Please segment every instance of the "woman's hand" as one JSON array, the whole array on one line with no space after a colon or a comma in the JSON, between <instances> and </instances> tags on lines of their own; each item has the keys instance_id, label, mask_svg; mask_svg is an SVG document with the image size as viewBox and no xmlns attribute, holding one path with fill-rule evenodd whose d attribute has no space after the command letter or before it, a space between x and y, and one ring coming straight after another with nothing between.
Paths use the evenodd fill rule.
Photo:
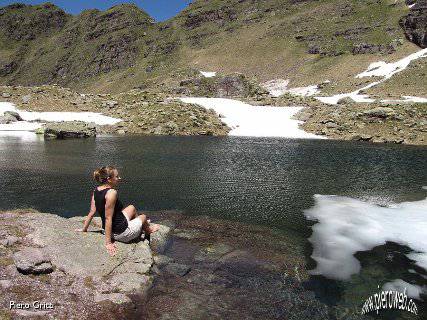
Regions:
<instances>
[{"instance_id":1,"label":"woman's hand","mask_svg":"<svg viewBox=\"0 0 427 320\"><path fill-rule=\"evenodd\" d=\"M117 252L117 248L115 243L108 243L104 246L106 246L107 250L110 255L110 256L114 256Z\"/></svg>"}]
</instances>

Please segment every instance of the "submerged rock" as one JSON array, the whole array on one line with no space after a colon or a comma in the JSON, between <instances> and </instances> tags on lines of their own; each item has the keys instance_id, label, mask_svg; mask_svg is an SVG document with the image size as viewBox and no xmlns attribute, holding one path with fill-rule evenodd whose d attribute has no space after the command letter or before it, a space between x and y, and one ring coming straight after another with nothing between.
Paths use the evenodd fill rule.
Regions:
<instances>
[{"instance_id":1,"label":"submerged rock","mask_svg":"<svg viewBox=\"0 0 427 320\"><path fill-rule=\"evenodd\" d=\"M168 264L163 269L169 273L180 276L185 276L189 271L190 273L191 268L187 265L173 262Z\"/></svg>"},{"instance_id":2,"label":"submerged rock","mask_svg":"<svg viewBox=\"0 0 427 320\"><path fill-rule=\"evenodd\" d=\"M160 227L158 231L150 235L150 246L152 250L160 254L164 252L170 243L170 237L172 229L168 226L160 225Z\"/></svg>"}]
</instances>

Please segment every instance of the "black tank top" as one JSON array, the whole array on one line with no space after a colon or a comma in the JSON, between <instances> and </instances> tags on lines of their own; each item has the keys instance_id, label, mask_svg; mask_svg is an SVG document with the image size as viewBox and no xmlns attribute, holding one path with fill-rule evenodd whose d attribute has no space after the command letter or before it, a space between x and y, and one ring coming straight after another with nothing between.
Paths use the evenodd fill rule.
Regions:
<instances>
[{"instance_id":1,"label":"black tank top","mask_svg":"<svg viewBox=\"0 0 427 320\"><path fill-rule=\"evenodd\" d=\"M122 211L124 206L118 198L115 204L112 222L112 233L119 234L126 230L128 226L128 222ZM107 188L102 190L98 190L98 188L95 188L94 193L94 198L96 210L100 216L102 221L102 227L105 231L105 208L106 200L105 198L107 191L112 188Z\"/></svg>"}]
</instances>

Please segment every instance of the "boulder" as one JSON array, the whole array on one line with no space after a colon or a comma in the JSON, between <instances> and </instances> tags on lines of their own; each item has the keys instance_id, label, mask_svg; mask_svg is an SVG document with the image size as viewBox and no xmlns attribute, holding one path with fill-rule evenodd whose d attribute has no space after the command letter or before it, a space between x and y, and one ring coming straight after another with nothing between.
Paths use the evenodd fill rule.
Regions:
<instances>
[{"instance_id":1,"label":"boulder","mask_svg":"<svg viewBox=\"0 0 427 320\"><path fill-rule=\"evenodd\" d=\"M72 121L74 122L69 122L49 123L44 126L44 133L45 137L52 138L62 139L69 138L84 138L96 136L96 126L91 123L91 124L79 121Z\"/></svg>"},{"instance_id":2,"label":"boulder","mask_svg":"<svg viewBox=\"0 0 427 320\"><path fill-rule=\"evenodd\" d=\"M15 253L13 256L14 263L18 271L25 274L38 274L49 273L53 271L53 267L49 258L45 253L45 252L38 248L33 248L27 247Z\"/></svg>"},{"instance_id":3,"label":"boulder","mask_svg":"<svg viewBox=\"0 0 427 320\"><path fill-rule=\"evenodd\" d=\"M4 116L8 116L12 117L16 119L15 121L23 121L22 117L20 116L18 112L12 111L5 111L4 114Z\"/></svg>"},{"instance_id":4,"label":"boulder","mask_svg":"<svg viewBox=\"0 0 427 320\"><path fill-rule=\"evenodd\" d=\"M379 118L386 119L384 118L394 117L396 114L394 110L394 109L386 107L376 107L378 108L371 109L363 112L364 117L365 116Z\"/></svg>"},{"instance_id":5,"label":"boulder","mask_svg":"<svg viewBox=\"0 0 427 320\"><path fill-rule=\"evenodd\" d=\"M164 252L167 248L170 243L170 237L172 229L172 228L169 227L165 225L158 225L160 226L159 230L154 233L150 235L150 246L153 251L160 254Z\"/></svg>"},{"instance_id":6,"label":"boulder","mask_svg":"<svg viewBox=\"0 0 427 320\"><path fill-rule=\"evenodd\" d=\"M411 9L409 14L400 20L400 24L404 31L406 38L410 41L423 48L427 48L427 0L417 0L415 5Z\"/></svg>"},{"instance_id":7,"label":"boulder","mask_svg":"<svg viewBox=\"0 0 427 320\"><path fill-rule=\"evenodd\" d=\"M5 112L3 116L0 116L0 124L7 124L12 123L18 121L18 119L13 115L9 113L11 112Z\"/></svg>"}]
</instances>

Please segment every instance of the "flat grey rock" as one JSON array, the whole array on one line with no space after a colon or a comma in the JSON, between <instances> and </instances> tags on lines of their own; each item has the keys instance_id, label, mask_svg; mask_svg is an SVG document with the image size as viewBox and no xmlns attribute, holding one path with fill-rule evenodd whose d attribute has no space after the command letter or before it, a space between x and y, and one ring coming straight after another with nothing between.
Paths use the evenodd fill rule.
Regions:
<instances>
[{"instance_id":1,"label":"flat grey rock","mask_svg":"<svg viewBox=\"0 0 427 320\"><path fill-rule=\"evenodd\" d=\"M45 249L55 267L68 275L72 275L81 278L92 277L96 275L111 283L119 292L144 291L151 286L151 278L147 276L153 264L153 257L148 241L128 244L117 242L117 254L111 258L105 247L105 235L101 234L99 228L91 226L88 233L74 231L81 227L85 217L76 217L69 219L46 213L33 213L26 216L26 223L35 230L27 237ZM39 225L42 220L44 225Z\"/></svg>"},{"instance_id":2,"label":"flat grey rock","mask_svg":"<svg viewBox=\"0 0 427 320\"><path fill-rule=\"evenodd\" d=\"M15 253L13 256L14 263L16 267L21 273L28 274L36 274L49 273L53 271L53 267L48 256L46 255L44 251L38 248L31 248L27 247Z\"/></svg>"},{"instance_id":3,"label":"flat grey rock","mask_svg":"<svg viewBox=\"0 0 427 320\"><path fill-rule=\"evenodd\" d=\"M139 291L145 292L151 287L152 283L152 278L146 275L135 273L120 273L122 274L117 274L112 277L109 281L111 287L122 292L128 292Z\"/></svg>"}]
</instances>

